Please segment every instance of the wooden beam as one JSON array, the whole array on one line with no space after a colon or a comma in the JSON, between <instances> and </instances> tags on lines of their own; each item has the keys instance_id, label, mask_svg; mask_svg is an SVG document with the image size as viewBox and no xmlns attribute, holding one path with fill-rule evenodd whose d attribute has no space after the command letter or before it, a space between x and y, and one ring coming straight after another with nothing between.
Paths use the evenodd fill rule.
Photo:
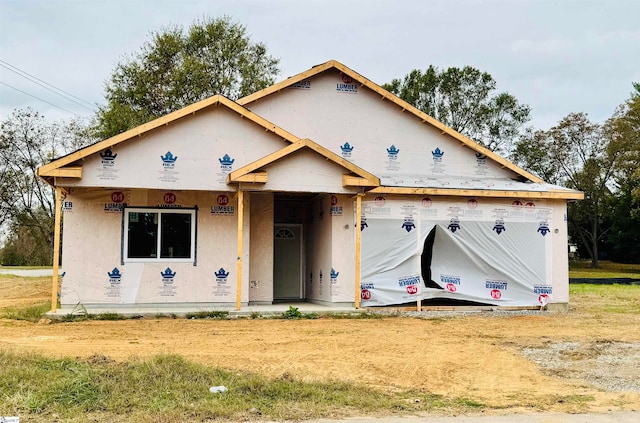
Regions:
<instances>
[{"instance_id":1,"label":"wooden beam","mask_svg":"<svg viewBox=\"0 0 640 423\"><path fill-rule=\"evenodd\" d=\"M78 178L82 178L82 166L70 166L68 167L63 167L51 170L45 173L38 172L39 176L44 177L55 177Z\"/></svg>"},{"instance_id":2,"label":"wooden beam","mask_svg":"<svg viewBox=\"0 0 640 423\"><path fill-rule=\"evenodd\" d=\"M237 202L238 200L237 209L238 210L237 217L238 218L237 225L237 272L236 295L236 311L241 310L242 288L242 270L243 242L243 231L244 191L239 190L237 194Z\"/></svg>"},{"instance_id":3,"label":"wooden beam","mask_svg":"<svg viewBox=\"0 0 640 423\"><path fill-rule=\"evenodd\" d=\"M273 162L304 147L306 145L301 141L291 144L264 157L242 167L230 173L228 179L229 181L234 182L240 177L255 171L256 170Z\"/></svg>"},{"instance_id":4,"label":"wooden beam","mask_svg":"<svg viewBox=\"0 0 640 423\"><path fill-rule=\"evenodd\" d=\"M362 209L361 200L364 194L359 193L356 197L356 222L355 229L356 233L355 248L355 291L354 304L356 309L360 309L361 291L361 218Z\"/></svg>"},{"instance_id":5,"label":"wooden beam","mask_svg":"<svg viewBox=\"0 0 640 423\"><path fill-rule=\"evenodd\" d=\"M243 175L237 177L232 181L230 179L230 174L227 179L227 183L232 182L259 183L263 184L268 182L268 175L266 171L259 172L255 172Z\"/></svg>"},{"instance_id":6,"label":"wooden beam","mask_svg":"<svg viewBox=\"0 0 640 423\"><path fill-rule=\"evenodd\" d=\"M55 192L55 202L54 235L53 264L52 286L51 291L51 312L56 314L58 301L59 285L59 272L60 250L61 219L62 209L61 211L62 192L62 188L56 185Z\"/></svg>"},{"instance_id":7,"label":"wooden beam","mask_svg":"<svg viewBox=\"0 0 640 423\"><path fill-rule=\"evenodd\" d=\"M584 193L577 191L523 191L495 190L440 188L422 188L400 187L389 187L383 186L374 188L367 193L372 194L404 194L427 195L460 196L475 197L514 198L551 199L580 200L584 198Z\"/></svg>"},{"instance_id":8,"label":"wooden beam","mask_svg":"<svg viewBox=\"0 0 640 423\"><path fill-rule=\"evenodd\" d=\"M344 174L342 178L342 185L344 186L348 186L365 187L378 186L373 184L369 180L361 177L349 175Z\"/></svg>"}]
</instances>

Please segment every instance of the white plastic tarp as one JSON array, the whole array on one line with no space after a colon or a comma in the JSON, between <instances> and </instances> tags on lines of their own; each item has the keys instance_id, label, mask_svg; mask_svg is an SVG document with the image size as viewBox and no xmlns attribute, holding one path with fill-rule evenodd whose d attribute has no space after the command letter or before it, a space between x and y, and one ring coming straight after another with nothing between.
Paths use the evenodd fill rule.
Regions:
<instances>
[{"instance_id":1,"label":"white plastic tarp","mask_svg":"<svg viewBox=\"0 0 640 423\"><path fill-rule=\"evenodd\" d=\"M377 201L363 202L362 247L362 272L361 295L364 306L403 304L424 299L445 298L485 304L517 306L546 304L552 297L551 268L551 210L531 202L486 200L481 204L474 199L467 202L453 200L433 202L429 198L421 201L390 200L379 197Z\"/></svg>"}]
</instances>

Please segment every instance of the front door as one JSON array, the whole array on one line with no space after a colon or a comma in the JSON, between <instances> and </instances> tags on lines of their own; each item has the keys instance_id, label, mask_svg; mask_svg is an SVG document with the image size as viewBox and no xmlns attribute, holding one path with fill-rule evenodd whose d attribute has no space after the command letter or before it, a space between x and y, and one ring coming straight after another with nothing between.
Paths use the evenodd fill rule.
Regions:
<instances>
[{"instance_id":1,"label":"front door","mask_svg":"<svg viewBox=\"0 0 640 423\"><path fill-rule=\"evenodd\" d=\"M298 300L303 298L302 289L302 225L294 224L281 225L275 224L274 229L274 300Z\"/></svg>"}]
</instances>

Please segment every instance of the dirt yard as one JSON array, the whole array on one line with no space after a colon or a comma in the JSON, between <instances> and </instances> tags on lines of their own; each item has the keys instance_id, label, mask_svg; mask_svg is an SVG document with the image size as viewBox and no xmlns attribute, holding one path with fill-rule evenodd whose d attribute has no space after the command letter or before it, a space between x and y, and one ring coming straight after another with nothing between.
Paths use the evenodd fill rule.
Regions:
<instances>
[{"instance_id":1,"label":"dirt yard","mask_svg":"<svg viewBox=\"0 0 640 423\"><path fill-rule=\"evenodd\" d=\"M300 320L250 319L226 320L145 319L118 321L90 321L66 323L34 323L4 319L0 320L0 349L36 352L51 356L87 357L99 353L117 360L163 353L178 354L208 365L254 372L275 378L286 377L309 381L348 381L386 390L421 390L452 397L465 398L485 404L498 413L549 410L565 412L604 412L610 410L640 410L640 313L604 312L597 304L604 299L584 297L572 299L571 310L565 313L530 312L525 314L488 312L459 315L426 312L416 316L388 317L381 319L332 319ZM7 280L2 280L0 286L0 307L41 302L48 298L46 281L36 289L32 283L18 295L18 288L7 288Z\"/></svg>"}]
</instances>

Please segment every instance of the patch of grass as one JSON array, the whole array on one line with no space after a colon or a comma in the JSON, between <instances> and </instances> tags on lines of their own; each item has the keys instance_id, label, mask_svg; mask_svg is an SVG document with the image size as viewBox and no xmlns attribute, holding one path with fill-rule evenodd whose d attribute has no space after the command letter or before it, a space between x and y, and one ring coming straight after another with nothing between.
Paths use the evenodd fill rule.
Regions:
<instances>
[{"instance_id":1,"label":"patch of grass","mask_svg":"<svg viewBox=\"0 0 640 423\"><path fill-rule=\"evenodd\" d=\"M186 313L185 316L186 319L226 319L230 316L228 311L200 311L198 312Z\"/></svg>"},{"instance_id":2,"label":"patch of grass","mask_svg":"<svg viewBox=\"0 0 640 423\"><path fill-rule=\"evenodd\" d=\"M263 419L290 420L357 415L387 414L398 411L410 412L429 411L450 407L463 410L477 409L485 405L465 399L449 399L426 392L398 392L386 393L347 383L307 383L295 380L289 374L274 380L252 374L231 372L194 363L174 355L164 355L118 363L101 354L82 360L66 358L51 359L36 355L0 352L0 366L3 370L0 387L3 397L0 407L0 415L18 415L29 421L48 421L61 419L65 421L82 421L90 415L93 421L160 421L167 422ZM209 392L209 386L226 386L229 391L213 394Z\"/></svg>"},{"instance_id":3,"label":"patch of grass","mask_svg":"<svg viewBox=\"0 0 640 423\"><path fill-rule=\"evenodd\" d=\"M640 264L630 264L616 263L609 261L599 261L600 268L595 269L590 267L592 262L580 260L582 261L570 261L569 266L569 278L640 278Z\"/></svg>"},{"instance_id":4,"label":"patch of grass","mask_svg":"<svg viewBox=\"0 0 640 423\"><path fill-rule=\"evenodd\" d=\"M39 304L22 307L9 307L0 309L0 318L3 318L17 320L24 320L34 322L39 321L51 308L51 303L49 302Z\"/></svg>"},{"instance_id":5,"label":"patch of grass","mask_svg":"<svg viewBox=\"0 0 640 423\"><path fill-rule=\"evenodd\" d=\"M596 313L640 314L640 285L629 285L609 284L605 285L591 284L570 284L569 290L571 302L583 307L585 311Z\"/></svg>"},{"instance_id":6,"label":"patch of grass","mask_svg":"<svg viewBox=\"0 0 640 423\"><path fill-rule=\"evenodd\" d=\"M53 269L53 267L51 266L4 266L0 265L0 270L28 270Z\"/></svg>"}]
</instances>

